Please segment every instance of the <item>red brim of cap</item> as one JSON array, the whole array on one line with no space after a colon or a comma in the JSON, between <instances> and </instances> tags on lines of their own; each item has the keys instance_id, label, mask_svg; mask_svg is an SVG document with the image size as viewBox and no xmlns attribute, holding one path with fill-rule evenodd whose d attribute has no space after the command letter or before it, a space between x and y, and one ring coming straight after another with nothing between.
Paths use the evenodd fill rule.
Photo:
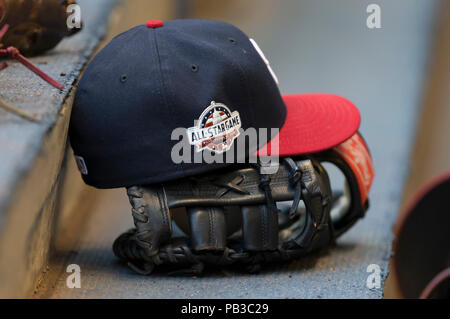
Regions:
<instances>
[{"instance_id":1,"label":"red brim of cap","mask_svg":"<svg viewBox=\"0 0 450 319\"><path fill-rule=\"evenodd\" d=\"M287 108L287 116L284 124L277 136L256 153L260 156L269 155L290 156L314 153L326 150L342 143L354 135L357 131L360 125L361 119L359 111L353 103L339 95L314 93L314 94L285 95L283 98ZM278 152L276 147L278 142Z\"/></svg>"}]
</instances>

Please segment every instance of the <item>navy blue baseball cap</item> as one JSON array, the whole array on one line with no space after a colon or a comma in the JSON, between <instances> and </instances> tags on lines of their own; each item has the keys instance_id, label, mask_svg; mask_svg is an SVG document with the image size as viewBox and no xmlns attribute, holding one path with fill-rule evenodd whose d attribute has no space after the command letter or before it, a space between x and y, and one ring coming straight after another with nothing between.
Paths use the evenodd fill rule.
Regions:
<instances>
[{"instance_id":1,"label":"navy blue baseball cap","mask_svg":"<svg viewBox=\"0 0 450 319\"><path fill-rule=\"evenodd\" d=\"M97 54L87 68L79 83L72 112L69 134L71 144L84 181L88 184L100 188L124 187L163 182L206 172L230 165L226 163L189 162L175 163L172 156L174 148L179 142L173 131L183 127L194 159L195 153L207 151L224 154L236 149L237 141L247 136L239 133L249 128L268 130L270 140L276 136L279 144L280 155L294 155L311 153L333 147L351 137L358 129L360 122L359 112L351 102L341 97L327 94L304 94L281 97L276 76L258 45L239 29L227 23L204 20L176 20L164 22L153 20L119 35ZM244 157L262 151L271 154L270 142L262 140L248 145ZM274 128L280 131L270 135Z\"/></svg>"}]
</instances>

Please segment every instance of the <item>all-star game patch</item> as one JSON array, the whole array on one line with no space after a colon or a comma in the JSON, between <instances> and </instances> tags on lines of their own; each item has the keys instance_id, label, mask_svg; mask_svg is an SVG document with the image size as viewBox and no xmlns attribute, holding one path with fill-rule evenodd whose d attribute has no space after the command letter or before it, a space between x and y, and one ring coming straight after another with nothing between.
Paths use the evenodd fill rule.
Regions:
<instances>
[{"instance_id":1,"label":"all-star game patch","mask_svg":"<svg viewBox=\"0 0 450 319\"><path fill-rule=\"evenodd\" d=\"M238 111L231 112L227 106L221 103L217 103L213 101L205 110L201 115L196 125L196 126L187 129L188 138L191 145L195 145L197 153L207 149L220 153L227 151L230 149L234 141L240 135L241 121L239 113Z\"/></svg>"}]
</instances>

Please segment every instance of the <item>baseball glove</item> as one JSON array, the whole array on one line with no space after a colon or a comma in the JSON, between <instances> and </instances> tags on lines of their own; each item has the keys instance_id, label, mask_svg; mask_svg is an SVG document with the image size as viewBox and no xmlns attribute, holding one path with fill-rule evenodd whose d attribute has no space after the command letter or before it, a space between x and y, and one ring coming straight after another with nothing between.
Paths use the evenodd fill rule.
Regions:
<instances>
[{"instance_id":1,"label":"baseball glove","mask_svg":"<svg viewBox=\"0 0 450 319\"><path fill-rule=\"evenodd\" d=\"M9 29L1 41L4 48L12 46L17 48L20 52L26 56L32 56L40 54L55 47L64 37L73 35L81 30L78 28L68 29L67 22L68 14L66 10L69 5L77 3L75 0L0 0L0 27L3 25L9 25Z\"/></svg>"},{"instance_id":2,"label":"baseball glove","mask_svg":"<svg viewBox=\"0 0 450 319\"><path fill-rule=\"evenodd\" d=\"M258 272L265 263L284 262L307 255L312 252L328 246L363 216L368 206L367 193L373 177L373 168L369 153L360 135L356 134L352 139L331 150L311 156L281 158L278 172L267 176L258 165L235 166L216 172L157 185L135 186L127 189L131 205L135 228L119 236L113 244L114 254L139 274L151 274L157 265L173 273L200 274L206 265L227 266L236 265L251 272ZM320 162L332 162L343 172L347 182L346 192L332 194L328 173ZM185 233L180 236L172 236L172 219ZM364 180L370 184L359 183Z\"/></svg>"}]
</instances>

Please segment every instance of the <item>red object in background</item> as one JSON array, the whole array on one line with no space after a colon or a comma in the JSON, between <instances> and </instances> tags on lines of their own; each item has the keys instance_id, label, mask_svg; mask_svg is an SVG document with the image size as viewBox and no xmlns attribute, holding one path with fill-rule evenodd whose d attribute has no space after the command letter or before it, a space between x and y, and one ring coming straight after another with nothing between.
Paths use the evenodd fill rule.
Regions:
<instances>
[{"instance_id":1,"label":"red object in background","mask_svg":"<svg viewBox=\"0 0 450 319\"><path fill-rule=\"evenodd\" d=\"M58 82L49 76L44 72L34 65L26 58L21 54L17 48L13 47L10 47L6 49L0 49L0 57L5 57L15 59L44 80L51 85L61 90L64 89L64 85ZM0 42L4 35L5 35L9 28L7 24L0 29ZM6 62L0 65L0 71L4 69L8 66Z\"/></svg>"},{"instance_id":2,"label":"red object in background","mask_svg":"<svg viewBox=\"0 0 450 319\"><path fill-rule=\"evenodd\" d=\"M450 225L450 212L448 206L448 199L450 195L450 171L444 173L425 185L412 200L399 224L396 241L394 247L394 254L393 264L399 286L404 297L409 298L450 298L450 235L449 231Z\"/></svg>"},{"instance_id":3,"label":"red object in background","mask_svg":"<svg viewBox=\"0 0 450 319\"><path fill-rule=\"evenodd\" d=\"M0 42L1 40L8 30L9 29L9 25L5 24L0 30Z\"/></svg>"},{"instance_id":4,"label":"red object in background","mask_svg":"<svg viewBox=\"0 0 450 319\"><path fill-rule=\"evenodd\" d=\"M356 177L361 195L361 203L366 203L370 189L372 185L375 174L372 157L363 139L359 133L357 133L348 140L334 148L347 163L350 166Z\"/></svg>"}]
</instances>

